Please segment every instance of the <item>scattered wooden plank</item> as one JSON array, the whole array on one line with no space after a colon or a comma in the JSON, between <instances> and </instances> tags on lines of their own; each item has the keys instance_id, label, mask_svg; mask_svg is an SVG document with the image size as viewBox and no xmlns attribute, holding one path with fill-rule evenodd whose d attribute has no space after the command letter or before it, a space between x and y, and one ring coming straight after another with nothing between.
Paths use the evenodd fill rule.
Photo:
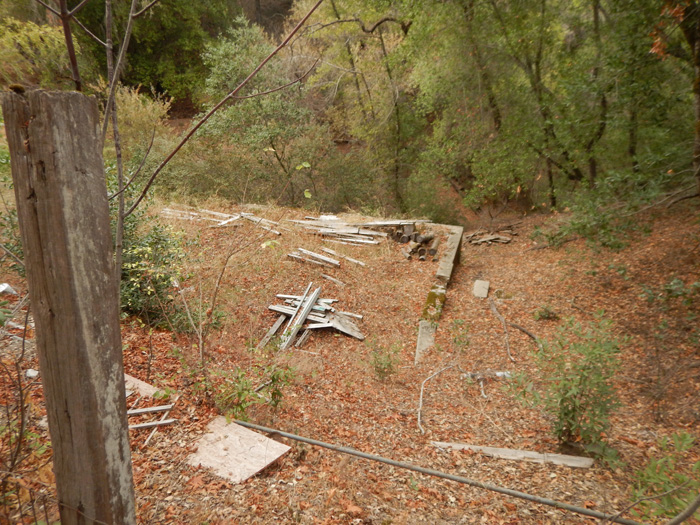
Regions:
<instances>
[{"instance_id":1,"label":"scattered wooden plank","mask_svg":"<svg viewBox=\"0 0 700 525\"><path fill-rule=\"evenodd\" d=\"M323 238L324 242L329 242L346 245L353 246L363 246L367 244L368 243L360 243L353 241L346 241L334 239L324 239ZM376 243L369 243L372 244L378 244L378 242L374 242Z\"/></svg>"},{"instance_id":2,"label":"scattered wooden plank","mask_svg":"<svg viewBox=\"0 0 700 525\"><path fill-rule=\"evenodd\" d=\"M374 240L371 238L361 239L363 238L356 238L338 237L337 240L348 243L359 245L376 245L380 244L380 241Z\"/></svg>"},{"instance_id":3,"label":"scattered wooden plank","mask_svg":"<svg viewBox=\"0 0 700 525\"><path fill-rule=\"evenodd\" d=\"M129 430L135 430L155 427L173 424L178 420L176 419L164 419L166 420L161 420L131 425L128 426Z\"/></svg>"},{"instance_id":4,"label":"scattered wooden plank","mask_svg":"<svg viewBox=\"0 0 700 525\"><path fill-rule=\"evenodd\" d=\"M363 315L358 314L349 312L341 311L339 311L335 312L341 315L352 317L362 320L363 319Z\"/></svg>"},{"instance_id":5,"label":"scattered wooden plank","mask_svg":"<svg viewBox=\"0 0 700 525\"><path fill-rule=\"evenodd\" d=\"M416 345L416 349L414 359L414 364L418 364L427 350L434 345L435 324L422 318L419 322L419 330Z\"/></svg>"},{"instance_id":6,"label":"scattered wooden plank","mask_svg":"<svg viewBox=\"0 0 700 525\"><path fill-rule=\"evenodd\" d=\"M163 405L159 406L136 409L127 410L127 416L140 415L145 414L154 413L171 410L174 405L172 403L167 405Z\"/></svg>"},{"instance_id":7,"label":"scattered wooden plank","mask_svg":"<svg viewBox=\"0 0 700 525\"><path fill-rule=\"evenodd\" d=\"M340 262L336 260L326 256L301 248L296 249L301 253L317 259L333 266L340 267Z\"/></svg>"},{"instance_id":8,"label":"scattered wooden plank","mask_svg":"<svg viewBox=\"0 0 700 525\"><path fill-rule=\"evenodd\" d=\"M234 216L228 219L224 220L215 225L211 227L216 228L227 226L236 221L242 218L239 214L238 216Z\"/></svg>"},{"instance_id":9,"label":"scattered wooden plank","mask_svg":"<svg viewBox=\"0 0 700 525\"><path fill-rule=\"evenodd\" d=\"M276 294L276 297L279 298L284 299L288 299L301 300L302 296L293 295L285 294ZM317 304L320 303L326 303L331 304L339 301L337 300L339 299L324 298L320 298L317 300Z\"/></svg>"},{"instance_id":10,"label":"scattered wooden plank","mask_svg":"<svg viewBox=\"0 0 700 525\"><path fill-rule=\"evenodd\" d=\"M488 294L490 285L489 281L481 280L475 280L473 287L473 296L480 298L484 298L488 297Z\"/></svg>"},{"instance_id":11,"label":"scattered wooden plank","mask_svg":"<svg viewBox=\"0 0 700 525\"><path fill-rule=\"evenodd\" d=\"M432 444L438 447L456 450L469 450L479 452L489 456L503 459L529 461L539 463L550 463L577 468L589 468L594 464L594 460L590 458L551 453L540 453L529 451L515 449L491 447L473 445L457 443L441 442L432 441Z\"/></svg>"},{"instance_id":12,"label":"scattered wooden plank","mask_svg":"<svg viewBox=\"0 0 700 525\"><path fill-rule=\"evenodd\" d=\"M460 257L461 243L463 232L463 227L459 226L452 226L451 231L447 240L445 249L439 263L438 269L436 273L436 278L446 284L448 283L451 277L454 266L460 263Z\"/></svg>"},{"instance_id":13,"label":"scattered wooden plank","mask_svg":"<svg viewBox=\"0 0 700 525\"><path fill-rule=\"evenodd\" d=\"M271 339L277 332L283 323L286 318L285 314L281 314L276 321L256 347L258 350L265 347Z\"/></svg>"},{"instance_id":14,"label":"scattered wooden plank","mask_svg":"<svg viewBox=\"0 0 700 525\"><path fill-rule=\"evenodd\" d=\"M332 255L339 257L354 263L362 266L366 266L367 265L363 262L336 252L333 250L326 247L322 247L321 250Z\"/></svg>"},{"instance_id":15,"label":"scattered wooden plank","mask_svg":"<svg viewBox=\"0 0 700 525\"><path fill-rule=\"evenodd\" d=\"M280 350L284 350L288 348L305 322L311 311L314 304L320 295L321 287L318 287L311 293L306 301L301 301L298 313L290 321L291 327L283 334L280 346Z\"/></svg>"},{"instance_id":16,"label":"scattered wooden plank","mask_svg":"<svg viewBox=\"0 0 700 525\"><path fill-rule=\"evenodd\" d=\"M285 314L285 316L291 317L294 315L295 309L291 307L287 306L279 305L269 305L268 309L275 312ZM312 313L307 318L308 321L321 322L326 322L326 318L324 316L316 315Z\"/></svg>"},{"instance_id":17,"label":"scattered wooden plank","mask_svg":"<svg viewBox=\"0 0 700 525\"><path fill-rule=\"evenodd\" d=\"M142 381L127 374L124 374L125 380L125 386L127 393L127 398L130 393L138 392L140 396L145 397L152 397L158 390L158 389L149 384Z\"/></svg>"},{"instance_id":18,"label":"scattered wooden plank","mask_svg":"<svg viewBox=\"0 0 700 525\"><path fill-rule=\"evenodd\" d=\"M297 340L295 344L295 348L300 348L306 341L309 337L311 333L311 330L307 328Z\"/></svg>"},{"instance_id":19,"label":"scattered wooden plank","mask_svg":"<svg viewBox=\"0 0 700 525\"><path fill-rule=\"evenodd\" d=\"M351 320L344 316L335 314L331 314L329 317L329 320L332 326L339 331L357 339L362 341L366 337L361 333L359 329Z\"/></svg>"},{"instance_id":20,"label":"scattered wooden plank","mask_svg":"<svg viewBox=\"0 0 700 525\"><path fill-rule=\"evenodd\" d=\"M335 267L331 265L320 261L304 257L300 255L293 253L289 253L291 254L287 254L287 256L295 260L301 261L302 262L306 262L317 265L330 268L331 268Z\"/></svg>"},{"instance_id":21,"label":"scattered wooden plank","mask_svg":"<svg viewBox=\"0 0 700 525\"><path fill-rule=\"evenodd\" d=\"M345 287L346 285L345 283L331 276L325 274L321 274L321 277L326 279L342 287Z\"/></svg>"}]
</instances>

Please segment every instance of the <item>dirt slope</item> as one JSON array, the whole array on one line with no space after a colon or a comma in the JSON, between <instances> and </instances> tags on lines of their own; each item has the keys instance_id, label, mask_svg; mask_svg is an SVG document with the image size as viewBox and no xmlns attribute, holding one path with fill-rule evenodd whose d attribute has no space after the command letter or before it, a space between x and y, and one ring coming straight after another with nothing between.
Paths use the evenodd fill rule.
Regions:
<instances>
[{"instance_id":1,"label":"dirt slope","mask_svg":"<svg viewBox=\"0 0 700 525\"><path fill-rule=\"evenodd\" d=\"M252 226L219 231L191 224L184 226L201 240L193 253L192 303L208 296L229 252L239 249L230 259L219 293L224 326L208 338L209 372L224 389L226 372L239 367L251 373L269 363L294 366L295 377L278 409L252 406L247 413L252 422L319 440L605 512L617 512L631 502L632 471L658 453L657 439L683 430L699 437L700 355L696 317L700 310L700 296L689 291L700 278L700 240L697 212L690 205L639 218L652 232L635 234L628 248L619 252L593 249L577 239L557 249L544 249L530 237L536 228L553 219L540 216L508 218L519 233L509 245L464 245L461 264L455 272L433 348L418 365L413 365L417 324L437 263L405 260L394 242L368 248L332 247L369 264L366 268L349 264L332 274L348 285L342 288L319 277L329 271L293 262L285 254L299 246L312 250L322 245L320 239L291 230L262 247L267 236ZM180 423L157 433L146 448L142 445L150 431L132 433L140 521L144 523L519 523L589 523L585 518L548 507L286 440L293 450L274 465L242 485L233 485L183 462L215 411L210 394L197 389L203 379L194 366L198 356L193 340L164 333L149 334L132 322L124 327L125 365L130 374L181 394L173 415ZM615 379L623 406L615 414L608 441L627 466L610 469L598 463L590 470L495 459L473 453L444 451L430 444L433 440L558 453L547 419L537 409L525 408L494 379L484 383L484 398L478 384L464 380L463 371L536 371L531 353L535 341L515 328L508 328L513 364L506 355L504 330L486 300L472 297L474 279L490 280L491 296L503 317L542 338L550 338L568 316L587 324L600 309L614 322L615 333L629 337L622 350L623 367ZM300 352L282 353L251 350L276 318L267 308L276 293L301 293L310 281L323 285L323 296L337 298L342 309L365 315L360 327L368 337L364 343L329 332L315 334ZM372 355L395 351L397 372L382 381L377 377ZM426 383L420 432L416 415L423 380L447 366L453 367ZM255 212L275 220L300 216L295 211L270 209ZM559 315L559 320L536 320L534 314L544 308ZM700 460L700 447L694 446L688 459Z\"/></svg>"}]
</instances>

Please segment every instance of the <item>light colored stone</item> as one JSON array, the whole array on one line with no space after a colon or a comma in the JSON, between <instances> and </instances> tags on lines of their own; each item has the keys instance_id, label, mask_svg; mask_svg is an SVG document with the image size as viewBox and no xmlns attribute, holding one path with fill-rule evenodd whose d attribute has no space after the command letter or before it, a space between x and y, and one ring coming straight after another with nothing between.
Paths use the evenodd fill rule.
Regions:
<instances>
[{"instance_id":1,"label":"light colored stone","mask_svg":"<svg viewBox=\"0 0 700 525\"><path fill-rule=\"evenodd\" d=\"M488 297L489 288L490 284L489 281L477 280L474 282L473 293L475 297L484 298Z\"/></svg>"},{"instance_id":2,"label":"light colored stone","mask_svg":"<svg viewBox=\"0 0 700 525\"><path fill-rule=\"evenodd\" d=\"M419 330L414 363L417 364L420 360L425 352L434 345L434 337L436 329L435 324L426 320L420 320L419 325Z\"/></svg>"},{"instance_id":3,"label":"light colored stone","mask_svg":"<svg viewBox=\"0 0 700 525\"><path fill-rule=\"evenodd\" d=\"M290 447L234 423L228 423L224 417L218 417L210 422L207 433L198 441L198 450L186 460L189 464L195 467L201 466L211 468L215 474L234 483L241 483L259 472L290 450Z\"/></svg>"}]
</instances>

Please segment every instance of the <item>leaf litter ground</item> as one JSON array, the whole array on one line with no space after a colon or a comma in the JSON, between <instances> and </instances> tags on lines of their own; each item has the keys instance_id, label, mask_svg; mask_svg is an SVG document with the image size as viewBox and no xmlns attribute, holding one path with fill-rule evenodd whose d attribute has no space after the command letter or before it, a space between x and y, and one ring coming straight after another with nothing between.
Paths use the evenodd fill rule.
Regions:
<instances>
[{"instance_id":1,"label":"leaf litter ground","mask_svg":"<svg viewBox=\"0 0 700 525\"><path fill-rule=\"evenodd\" d=\"M628 248L618 252L595 249L578 239L558 249L545 249L530 237L536 227L545 227L553 219L540 216L513 218L518 234L510 244L463 245L462 264L455 269L433 348L414 366L417 324L438 263L405 259L392 240L375 247L353 247L327 243L291 227L276 237L248 222L239 227L215 229L199 223L171 222L198 242L190 248L188 267L192 277L183 285L190 308L206 308L225 260L231 255L221 281L216 309L223 313L220 326L206 340L207 374L219 378L238 367L253 375L257 367L273 363L293 367L295 373L280 407L252 406L247 413L250 421L272 428L612 514L631 502L632 471L659 454L657 439L683 430L699 437L700 353L694 337L700 300L667 292L675 278L688 285L700 280L700 245L696 211L681 207L643 219L653 228L650 235L634 235ZM122 325L126 372L155 386L176 405L171 414L179 423L159 429L144 447L151 429L131 432L139 521L145 523L501 523L505 524L584 523L592 521L570 513L272 436L292 446L291 452L249 481L236 486L185 462L210 420L218 414L210 392L203 391L196 337L149 331L131 319ZM478 384L464 380L463 372L505 371L537 373L531 353L536 343L521 331L508 328L514 364L507 358L503 328L486 301L471 295L474 279L489 280L495 305L508 322L522 326L541 338L550 338L566 317L589 323L601 309L614 322L616 333L630 337L622 352L623 367L615 380L623 406L615 414L608 441L628 467L584 469L502 460L467 451L444 451L430 441L444 441L558 453L547 419L538 410L524 407L495 380L484 383L484 398ZM300 351L253 350L277 316L266 309L278 293L301 294L310 281L323 287L322 296L338 299L340 308L365 316L358 324L367 338L364 343L330 331L316 331ZM323 245L367 263L366 267L344 262L341 269L333 270L292 261L286 254L300 247L318 252ZM396 356L396 373L380 381L371 361L375 352ZM41 434L41 385L32 386L33 412L30 428ZM274 220L300 218L300 212L278 208L253 209L255 214ZM457 365L425 383L421 434L416 417L422 382L434 372ZM163 404L163 399L129 399L130 407ZM535 312L544 308L559 315L559 320L535 320ZM50 490L50 479L39 480L25 475L35 490ZM23 291L27 286L7 271L2 280ZM320 277L325 272L346 283L345 288ZM700 460L697 444L688 460ZM7 400L9 383L0 385Z\"/></svg>"}]
</instances>

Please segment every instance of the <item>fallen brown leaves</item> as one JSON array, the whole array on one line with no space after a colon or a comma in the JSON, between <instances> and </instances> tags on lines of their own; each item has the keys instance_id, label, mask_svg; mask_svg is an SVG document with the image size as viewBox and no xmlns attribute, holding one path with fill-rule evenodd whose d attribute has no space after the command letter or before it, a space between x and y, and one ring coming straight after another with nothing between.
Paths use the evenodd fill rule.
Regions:
<instances>
[{"instance_id":1,"label":"fallen brown leaves","mask_svg":"<svg viewBox=\"0 0 700 525\"><path fill-rule=\"evenodd\" d=\"M504 370L533 372L533 340L516 329L509 332L514 365L505 354L502 326L485 301L471 296L474 279L488 280L502 316L544 339L554 333L560 321L535 321L534 312L545 305L564 317L588 321L602 308L620 333L632 337L623 352L623 369L617 380L623 407L615 416L608 441L629 465L642 465L659 436L682 430L698 433L700 385L697 348L688 342L699 300L687 307L679 301L646 301L644 286L660 293L673 277L689 284L700 279L700 253L687 242L694 229L692 213L673 210L655 219L652 235L635 239L623 252L595 252L582 241L572 241L559 250L532 250L531 232L545 218L528 216L517 227L519 235L506 245L466 245L451 284L434 346L420 364L413 366L417 322L437 263L405 260L392 242L373 247L332 246L336 251L368 262L367 268L343 263L340 270L318 269L287 259L287 250L300 246L317 251L324 243L317 237L286 230L276 244L264 245L265 235L249 223L229 231L173 222L200 239L190 261L192 304L206 303L226 256L246 242L250 246L232 256L223 278L216 307L224 313L222 325L207 341L207 371L216 372L274 363L295 368L295 380L284 391L284 402L278 410L256 405L249 410L250 420L289 432L613 514L630 500L631 469L611 470L599 465L589 470L498 460L468 451L440 451L429 443L435 440L558 452L542 413L522 406L494 382L486 382L484 399L477 384L465 382L456 368L431 381L424 394L423 423L427 433L421 436L415 421L421 382L437 370L455 363L464 371ZM179 419L176 425L159 428L147 447L142 446L151 429L131 433L133 462L140 521L165 523L224 522L257 523L503 523L507 524L588 523L584 517L294 442L290 452L269 468L241 485L234 485L184 463L216 411L210 393L199 390L198 355L194 338L149 330L132 321L122 325L126 372L180 398L170 416ZM266 309L277 293L301 293L309 281L323 285L323 296L337 298L343 309L365 315L359 325L368 338L364 344L327 331L315 331L303 349L319 355L251 350L276 318ZM371 361L373 351L396 348L399 370L385 381L377 380ZM255 212L273 220L301 217L295 210L269 209ZM319 278L325 271L348 284L344 288ZM1 280L23 290L23 282L5 274ZM8 382L0 378L0 398L7 399ZM159 404L165 401L141 399L138 407ZM656 371L672 373L672 380L661 381ZM657 328L663 320L667 325L661 342ZM36 484L46 472L37 469Z\"/></svg>"}]
</instances>

